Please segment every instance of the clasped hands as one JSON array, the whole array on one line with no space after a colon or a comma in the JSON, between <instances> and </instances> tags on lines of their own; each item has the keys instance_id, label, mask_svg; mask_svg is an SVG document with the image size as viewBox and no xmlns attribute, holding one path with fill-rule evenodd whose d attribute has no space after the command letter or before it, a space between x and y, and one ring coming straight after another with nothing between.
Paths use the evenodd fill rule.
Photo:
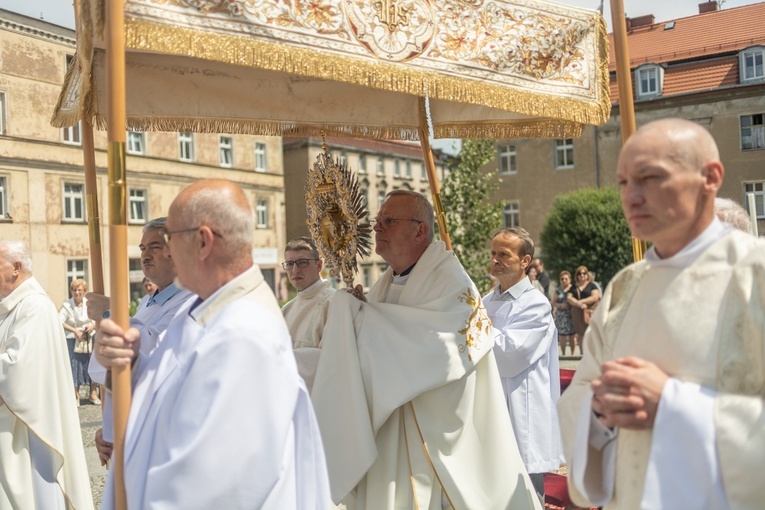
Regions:
<instances>
[{"instance_id":1,"label":"clasped hands","mask_svg":"<svg viewBox=\"0 0 765 510\"><path fill-rule=\"evenodd\" d=\"M601 365L601 376L590 383L593 393L592 408L601 423L608 428L616 427L635 430L651 429L654 424L661 394L669 376L660 369L655 364L636 357L627 357L609 361Z\"/></svg>"}]
</instances>

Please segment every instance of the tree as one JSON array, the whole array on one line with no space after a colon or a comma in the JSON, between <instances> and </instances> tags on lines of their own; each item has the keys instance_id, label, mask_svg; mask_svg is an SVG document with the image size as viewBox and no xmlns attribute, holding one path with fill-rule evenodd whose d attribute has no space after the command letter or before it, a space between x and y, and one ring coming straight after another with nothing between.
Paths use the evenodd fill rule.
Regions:
<instances>
[{"instance_id":1,"label":"tree","mask_svg":"<svg viewBox=\"0 0 765 510\"><path fill-rule=\"evenodd\" d=\"M618 271L633 261L630 232L622 211L618 188L605 188L603 189L582 189L557 197L540 236L546 266L556 275L563 270L573 271L580 265L585 265L589 270L597 273L597 279L604 287Z\"/></svg>"},{"instance_id":2,"label":"tree","mask_svg":"<svg viewBox=\"0 0 765 510\"><path fill-rule=\"evenodd\" d=\"M490 263L488 245L492 233L502 226L503 201L495 202L492 198L499 184L499 180L496 170L487 172L481 168L495 157L495 147L492 140L464 140L459 154L448 163L449 172L445 178L442 189L442 199L446 217L446 221L454 251L466 271L476 284L481 293L486 293L491 287L488 271Z\"/></svg>"}]
</instances>

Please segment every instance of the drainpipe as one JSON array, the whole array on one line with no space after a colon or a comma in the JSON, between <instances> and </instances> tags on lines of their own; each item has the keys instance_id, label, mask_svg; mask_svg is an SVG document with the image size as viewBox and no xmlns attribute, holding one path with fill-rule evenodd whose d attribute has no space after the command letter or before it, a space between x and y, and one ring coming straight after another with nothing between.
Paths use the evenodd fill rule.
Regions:
<instances>
[{"instance_id":1,"label":"drainpipe","mask_svg":"<svg viewBox=\"0 0 765 510\"><path fill-rule=\"evenodd\" d=\"M596 188L600 188L600 171L599 167L598 132L598 126L593 126L594 130L594 162L595 178L595 182Z\"/></svg>"}]
</instances>

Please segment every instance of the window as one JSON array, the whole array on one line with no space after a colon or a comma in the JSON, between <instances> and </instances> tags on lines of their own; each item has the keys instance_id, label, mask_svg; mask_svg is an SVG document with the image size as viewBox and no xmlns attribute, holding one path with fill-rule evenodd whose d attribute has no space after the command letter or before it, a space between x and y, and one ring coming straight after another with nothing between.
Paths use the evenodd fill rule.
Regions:
<instances>
[{"instance_id":1,"label":"window","mask_svg":"<svg viewBox=\"0 0 765 510\"><path fill-rule=\"evenodd\" d=\"M420 180L423 181L428 181L427 172L425 165L420 165L421 172L420 175Z\"/></svg>"},{"instance_id":2,"label":"window","mask_svg":"<svg viewBox=\"0 0 765 510\"><path fill-rule=\"evenodd\" d=\"M765 125L764 121L765 114L756 114L754 115L741 116L740 121L741 150L765 149Z\"/></svg>"},{"instance_id":3,"label":"window","mask_svg":"<svg viewBox=\"0 0 765 510\"><path fill-rule=\"evenodd\" d=\"M179 158L181 161L192 162L194 161L194 144L193 133L187 132L181 132L178 139L179 143Z\"/></svg>"},{"instance_id":4,"label":"window","mask_svg":"<svg viewBox=\"0 0 765 510\"><path fill-rule=\"evenodd\" d=\"M255 143L255 172L265 172L267 168L266 147L265 143Z\"/></svg>"},{"instance_id":5,"label":"window","mask_svg":"<svg viewBox=\"0 0 765 510\"><path fill-rule=\"evenodd\" d=\"M663 68L656 65L650 64L639 67L635 72L635 81L637 92L637 97L643 98L661 95L663 74Z\"/></svg>"},{"instance_id":6,"label":"window","mask_svg":"<svg viewBox=\"0 0 765 510\"><path fill-rule=\"evenodd\" d=\"M366 174L367 173L366 166L367 164L366 155L362 154L359 157L359 164L358 173L362 174Z\"/></svg>"},{"instance_id":7,"label":"window","mask_svg":"<svg viewBox=\"0 0 765 510\"><path fill-rule=\"evenodd\" d=\"M8 204L8 200L9 196L7 184L9 179L5 176L0 176L0 220L6 219L10 219Z\"/></svg>"},{"instance_id":8,"label":"window","mask_svg":"<svg viewBox=\"0 0 765 510\"><path fill-rule=\"evenodd\" d=\"M129 217L130 223L137 223L142 224L147 221L147 203L146 198L147 192L143 189L129 189L129 205L130 215Z\"/></svg>"},{"instance_id":9,"label":"window","mask_svg":"<svg viewBox=\"0 0 765 510\"><path fill-rule=\"evenodd\" d=\"M77 279L83 279L87 280L88 274L88 263L87 259L67 260L67 266L66 279L67 277L66 288L68 293L71 282Z\"/></svg>"},{"instance_id":10,"label":"window","mask_svg":"<svg viewBox=\"0 0 765 510\"><path fill-rule=\"evenodd\" d=\"M341 152L340 156L338 161L340 165L347 165L348 163L347 153L345 152Z\"/></svg>"},{"instance_id":11,"label":"window","mask_svg":"<svg viewBox=\"0 0 765 510\"><path fill-rule=\"evenodd\" d=\"M765 70L763 66L765 58L765 47L755 47L744 50L739 54L740 66L740 76L741 82L756 80L762 80L765 76Z\"/></svg>"},{"instance_id":12,"label":"window","mask_svg":"<svg viewBox=\"0 0 765 510\"><path fill-rule=\"evenodd\" d=\"M400 177L401 175L401 164L400 160L396 159L394 162L394 177Z\"/></svg>"},{"instance_id":13,"label":"window","mask_svg":"<svg viewBox=\"0 0 765 510\"><path fill-rule=\"evenodd\" d=\"M258 199L257 202L256 208L257 228L263 229L268 227L268 219L269 215L268 210L268 201L265 199Z\"/></svg>"},{"instance_id":14,"label":"window","mask_svg":"<svg viewBox=\"0 0 765 510\"><path fill-rule=\"evenodd\" d=\"M557 169L574 168L574 152L573 139L555 140L555 168Z\"/></svg>"},{"instance_id":15,"label":"window","mask_svg":"<svg viewBox=\"0 0 765 510\"><path fill-rule=\"evenodd\" d=\"M228 136L220 136L219 141L220 165L222 167L231 168L233 165L233 142L232 137Z\"/></svg>"},{"instance_id":16,"label":"window","mask_svg":"<svg viewBox=\"0 0 765 510\"><path fill-rule=\"evenodd\" d=\"M386 191L384 189L382 190L378 190L377 199L377 203L378 209L382 204L384 200L386 195Z\"/></svg>"},{"instance_id":17,"label":"window","mask_svg":"<svg viewBox=\"0 0 765 510\"><path fill-rule=\"evenodd\" d=\"M516 158L516 149L514 145L499 145L499 170L501 174L513 174L517 173Z\"/></svg>"},{"instance_id":18,"label":"window","mask_svg":"<svg viewBox=\"0 0 765 510\"><path fill-rule=\"evenodd\" d=\"M512 201L507 203L503 211L504 228L519 227L520 225L520 207L518 201Z\"/></svg>"},{"instance_id":19,"label":"window","mask_svg":"<svg viewBox=\"0 0 765 510\"><path fill-rule=\"evenodd\" d=\"M146 142L145 133L141 132L128 132L127 149L128 154L141 155L145 154Z\"/></svg>"},{"instance_id":20,"label":"window","mask_svg":"<svg viewBox=\"0 0 765 510\"><path fill-rule=\"evenodd\" d=\"M71 145L81 145L80 126L82 122L78 122L78 125L62 128L62 135L63 143Z\"/></svg>"},{"instance_id":21,"label":"window","mask_svg":"<svg viewBox=\"0 0 765 510\"><path fill-rule=\"evenodd\" d=\"M379 176L384 176L384 162L382 158L378 158L377 160L376 167L376 175Z\"/></svg>"},{"instance_id":22,"label":"window","mask_svg":"<svg viewBox=\"0 0 765 510\"><path fill-rule=\"evenodd\" d=\"M366 266L365 265L362 269L363 283L364 288L369 288L371 285L371 272L370 267Z\"/></svg>"},{"instance_id":23,"label":"window","mask_svg":"<svg viewBox=\"0 0 765 510\"><path fill-rule=\"evenodd\" d=\"M84 184L64 183L63 196L63 219L66 221L75 221L80 222L85 221L84 200Z\"/></svg>"},{"instance_id":24,"label":"window","mask_svg":"<svg viewBox=\"0 0 765 510\"><path fill-rule=\"evenodd\" d=\"M755 199L755 207L757 219L765 219L765 181L758 182L744 182L744 189L745 194L744 199L744 205L749 213L748 199L746 198L746 194L750 193L754 193Z\"/></svg>"},{"instance_id":25,"label":"window","mask_svg":"<svg viewBox=\"0 0 765 510\"><path fill-rule=\"evenodd\" d=\"M360 188L360 192L361 202L364 208L368 209L368 189L364 187Z\"/></svg>"},{"instance_id":26,"label":"window","mask_svg":"<svg viewBox=\"0 0 765 510\"><path fill-rule=\"evenodd\" d=\"M5 121L6 101L4 92L0 92L0 135L5 134Z\"/></svg>"}]
</instances>

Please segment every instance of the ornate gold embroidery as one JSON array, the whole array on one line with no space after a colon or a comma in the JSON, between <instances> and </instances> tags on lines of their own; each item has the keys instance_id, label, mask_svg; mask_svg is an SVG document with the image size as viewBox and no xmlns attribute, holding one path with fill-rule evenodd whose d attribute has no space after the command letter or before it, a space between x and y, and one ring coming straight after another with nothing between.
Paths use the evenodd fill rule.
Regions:
<instances>
[{"instance_id":1,"label":"ornate gold embroidery","mask_svg":"<svg viewBox=\"0 0 765 510\"><path fill-rule=\"evenodd\" d=\"M466 340L464 345L459 346L460 352L468 351L468 359L472 361L471 348L475 349L479 342L478 337L485 334L488 335L491 331L491 322L483 305L480 296L474 295L472 289L468 289L457 299L467 304L472 308L472 312L467 319L465 328L458 331L461 334L465 335Z\"/></svg>"}]
</instances>

